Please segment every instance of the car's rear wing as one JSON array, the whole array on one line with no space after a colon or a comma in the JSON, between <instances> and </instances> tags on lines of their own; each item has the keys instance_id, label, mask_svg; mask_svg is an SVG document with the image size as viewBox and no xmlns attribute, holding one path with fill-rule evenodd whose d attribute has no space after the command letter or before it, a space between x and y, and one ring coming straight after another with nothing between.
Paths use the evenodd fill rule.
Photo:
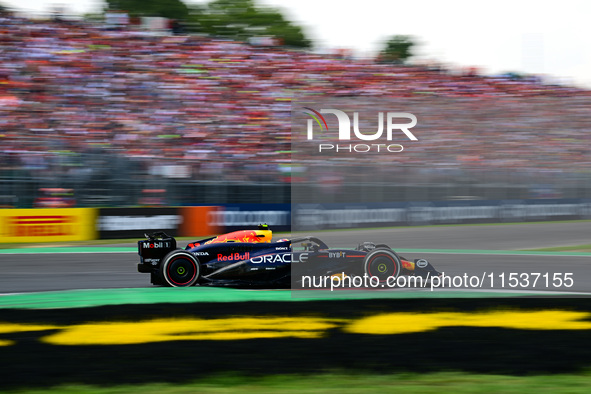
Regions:
<instances>
[{"instance_id":1,"label":"car's rear wing","mask_svg":"<svg viewBox=\"0 0 591 394\"><path fill-rule=\"evenodd\" d=\"M176 241L174 237L170 236L163 232L156 232L151 234L145 234L146 240L138 241L138 254L140 255L142 263L148 263L156 265L162 257L171 251L176 249L177 247Z\"/></svg>"}]
</instances>

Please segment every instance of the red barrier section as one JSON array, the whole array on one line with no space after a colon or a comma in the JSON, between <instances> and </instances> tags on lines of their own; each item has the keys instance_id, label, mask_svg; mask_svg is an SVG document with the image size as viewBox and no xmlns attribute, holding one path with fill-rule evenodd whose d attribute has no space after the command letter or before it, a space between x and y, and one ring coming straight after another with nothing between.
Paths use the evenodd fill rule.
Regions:
<instances>
[{"instance_id":1,"label":"red barrier section","mask_svg":"<svg viewBox=\"0 0 591 394\"><path fill-rule=\"evenodd\" d=\"M183 218L183 222L180 227L180 236L189 236L193 237L200 236L205 236L219 234L222 230L218 225L209 225L208 214L211 212L219 210L223 210L223 207L211 206L196 206L192 207L183 207L179 209Z\"/></svg>"}]
</instances>

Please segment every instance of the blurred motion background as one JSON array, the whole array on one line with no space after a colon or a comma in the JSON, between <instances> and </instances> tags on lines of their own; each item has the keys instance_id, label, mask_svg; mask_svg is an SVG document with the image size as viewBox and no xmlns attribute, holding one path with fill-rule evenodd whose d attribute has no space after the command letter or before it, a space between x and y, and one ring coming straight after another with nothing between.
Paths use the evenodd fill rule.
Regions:
<instances>
[{"instance_id":1,"label":"blurred motion background","mask_svg":"<svg viewBox=\"0 0 591 394\"><path fill-rule=\"evenodd\" d=\"M474 244L469 237L474 227L463 227L450 235L449 227L433 228L379 231L375 227L435 224L591 219L591 134L588 120L591 101L591 3L584 0L564 0L558 3L507 0L473 2L465 0L392 2L371 0L356 3L305 0L0 0L0 209L0 238L2 244L76 241L136 239L153 230L184 237L209 236L266 223L275 231L368 228L370 232L324 233L336 243L356 243L368 234L375 243L395 241L405 248L434 247L434 238L446 249L525 249L549 239L547 247L587 244L589 221L545 227L540 233L531 227L485 226ZM351 391L363 391L356 375L404 372L401 379L412 380L431 372L450 371L526 375L586 371L584 376L559 375L558 388L569 390L589 382L588 320L591 315L583 299L504 296L430 299L421 297L372 299L283 302L276 292L256 292L253 301L231 302L220 292L194 302L186 298L170 303L158 292L143 293L148 279L134 271L137 257L127 252L46 253L42 258L14 254L35 249L26 247L4 254L2 296L6 306L15 293L24 292L15 309L0 309L4 376L0 385L56 385L66 381L134 385L146 381L179 383L220 372L239 371L248 377L271 373L304 374L343 370L347 378L333 377ZM375 131L375 108L416 114L418 142L403 137L405 152L393 154L298 156L292 125L295 103L322 103L325 97L341 101L347 110L369 113L361 129ZM459 255L433 249L427 257L455 276L482 269L517 272L575 272L577 284L588 290L587 255L564 257ZM142 347L113 343L113 347L92 345L81 330L82 347L50 345L41 338L107 319L125 320L125 331L150 337ZM128 305L85 304L93 295L64 292L64 306L52 307L55 294L40 293L37 307L29 298L30 292L101 288L99 299ZM496 374L489 377L500 385L491 387L472 375L465 378L481 391L512 392ZM427 376L429 386L440 392L458 379L455 375ZM126 322L162 326L160 315L174 328L151 337L149 331ZM194 316L200 325L184 326L169 318ZM362 321L370 331L345 331L344 326ZM529 392L550 385L546 377L522 390ZM99 327L91 334L116 340L119 336ZM505 310L522 310L525 317L501 314ZM234 381L233 375L221 374L215 382ZM386 377L388 389L405 387ZM240 326L238 316L258 324ZM276 381L290 391L295 383ZM196 288L196 295L219 289ZM269 386L255 383L252 392ZM293 315L293 328L283 319ZM236 330L238 341L226 340Z\"/></svg>"},{"instance_id":2,"label":"blurred motion background","mask_svg":"<svg viewBox=\"0 0 591 394\"><path fill-rule=\"evenodd\" d=\"M424 52L423 38L397 34L367 42L367 51L360 51L357 41L332 48L325 38L309 36L308 30L324 33L326 26L308 26L289 19L302 9L288 11L250 0L216 0L209 2L112 0L65 3L3 1L0 25L0 206L25 208L41 206L112 207L252 203L289 203L291 182L309 182L331 192L319 194L329 202L370 199L373 185L391 201L414 201L502 199L591 198L590 139L587 123L590 92L583 82L516 70L494 73L476 67L449 65L445 54ZM357 98L388 98L422 110L420 142L410 155L376 156L364 164L344 158L337 162L338 168L325 167L325 173L309 175L305 163L292 167L290 111L292 98L321 95ZM537 34L514 38L526 41L529 49L522 57L527 65L543 63L545 46ZM477 16L460 8L447 10L448 20L439 21L455 31L454 19L467 14L465 35L469 35ZM407 23L400 17L378 31L397 32L397 25L423 25L419 18ZM345 20L343 10L334 11L340 26L355 26L358 20ZM491 50L495 58L515 55ZM386 187L379 173L388 168ZM545 23L534 18L534 32ZM347 196L363 189L365 196ZM362 189L348 187L347 183L366 186ZM466 54L483 48L463 48ZM573 50L571 43L565 43L564 51ZM426 12L427 23L434 12Z\"/></svg>"}]
</instances>

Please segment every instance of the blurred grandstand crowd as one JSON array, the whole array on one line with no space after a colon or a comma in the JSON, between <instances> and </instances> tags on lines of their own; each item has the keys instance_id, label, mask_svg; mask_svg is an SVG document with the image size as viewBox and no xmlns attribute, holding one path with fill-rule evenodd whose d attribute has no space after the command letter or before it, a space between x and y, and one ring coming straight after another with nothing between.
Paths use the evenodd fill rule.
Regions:
<instances>
[{"instance_id":1,"label":"blurred grandstand crowd","mask_svg":"<svg viewBox=\"0 0 591 394\"><path fill-rule=\"evenodd\" d=\"M169 162L168 176L202 181L290 181L281 168L289 167L291 146L291 101L294 96L338 96L369 100L373 98L398 100L419 117L421 143L413 146L411 154L395 156L401 164L459 170L478 167L508 171L518 168L533 171L588 172L591 159L587 117L591 92L580 88L545 84L536 78L488 77L472 72L457 73L438 67L381 64L373 60L357 60L335 55L324 55L275 47L259 47L232 41L200 36L151 35L140 31L110 29L81 22L35 21L4 15L0 17L0 169L3 177L12 174L44 174L48 177L84 177L96 170L97 163L108 158L107 168L129 172L129 176L156 175L156 169Z\"/></svg>"}]
</instances>

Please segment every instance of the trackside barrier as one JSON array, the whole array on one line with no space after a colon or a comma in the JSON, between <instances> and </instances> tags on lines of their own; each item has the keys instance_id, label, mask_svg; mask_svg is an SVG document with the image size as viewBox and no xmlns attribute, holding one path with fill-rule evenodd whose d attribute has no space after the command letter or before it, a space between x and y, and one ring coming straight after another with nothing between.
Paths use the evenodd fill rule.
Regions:
<instances>
[{"instance_id":1,"label":"trackside barrier","mask_svg":"<svg viewBox=\"0 0 591 394\"><path fill-rule=\"evenodd\" d=\"M534 200L489 200L385 203L316 204L294 204L293 230L301 230L382 227L408 225L495 223L530 221L591 219L591 199L536 199Z\"/></svg>"},{"instance_id":2,"label":"trackside barrier","mask_svg":"<svg viewBox=\"0 0 591 394\"><path fill-rule=\"evenodd\" d=\"M217 206L190 206L180 208L180 212L182 217L182 223L179 230L179 235L191 237L196 237L207 236L224 232L221 226L217 225L216 223L212 223L208 220L210 216L218 212L222 208Z\"/></svg>"},{"instance_id":3,"label":"trackside barrier","mask_svg":"<svg viewBox=\"0 0 591 394\"><path fill-rule=\"evenodd\" d=\"M103 208L99 209L99 215L96 225L100 239L114 239L137 238L143 238L145 233L159 231L163 231L172 236L178 236L180 226L183 222L183 217L179 208L173 207L159 207L157 208Z\"/></svg>"},{"instance_id":4,"label":"trackside barrier","mask_svg":"<svg viewBox=\"0 0 591 394\"><path fill-rule=\"evenodd\" d=\"M0 209L0 239L6 243L24 243L47 242L76 241L90 240L97 238L95 223L98 211L94 208L55 208L51 209Z\"/></svg>"},{"instance_id":5,"label":"trackside barrier","mask_svg":"<svg viewBox=\"0 0 591 394\"><path fill-rule=\"evenodd\" d=\"M291 231L291 204L225 204L209 212L207 216L207 225L218 228L223 232L229 232L251 228L261 223L265 223L269 225L273 231L278 232Z\"/></svg>"},{"instance_id":6,"label":"trackside barrier","mask_svg":"<svg viewBox=\"0 0 591 394\"><path fill-rule=\"evenodd\" d=\"M172 236L181 236L200 237L220 233L222 228L214 224L209 224L207 219L211 212L215 212L220 207L212 206L191 206L184 207L103 208L99 209L99 215L96 222L97 229L100 239L110 239L143 238L145 233L163 231Z\"/></svg>"},{"instance_id":7,"label":"trackside barrier","mask_svg":"<svg viewBox=\"0 0 591 394\"><path fill-rule=\"evenodd\" d=\"M99 208L96 224L98 234L101 239L132 238L143 238L146 232L163 231L173 236L199 237L245 229L254 227L261 223L267 223L275 231L289 231L291 225L290 204L231 204L233 205L215 206L158 207L150 208Z\"/></svg>"},{"instance_id":8,"label":"trackside barrier","mask_svg":"<svg viewBox=\"0 0 591 394\"><path fill-rule=\"evenodd\" d=\"M534 200L505 200L356 204L295 204L293 221L290 204L236 204L220 206L204 206L153 208L100 208L6 209L0 209L0 238L6 243L79 241L95 239L142 238L146 232L164 231L173 236L198 237L244 229L266 222L275 231L290 231L293 222L294 230L305 230L339 228L360 228L405 225L512 222L527 221L587 219L591 218L591 199L540 199Z\"/></svg>"}]
</instances>

